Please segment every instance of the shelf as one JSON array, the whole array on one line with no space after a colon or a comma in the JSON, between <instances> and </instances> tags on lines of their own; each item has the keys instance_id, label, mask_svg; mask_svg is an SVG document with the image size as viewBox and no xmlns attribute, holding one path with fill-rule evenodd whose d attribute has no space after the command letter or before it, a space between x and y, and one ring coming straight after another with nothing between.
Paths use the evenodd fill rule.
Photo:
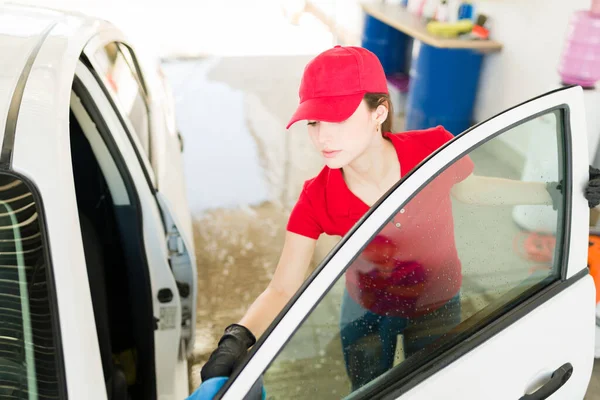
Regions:
<instances>
[{"instance_id":1,"label":"shelf","mask_svg":"<svg viewBox=\"0 0 600 400\"><path fill-rule=\"evenodd\" d=\"M490 40L467 40L455 38L449 39L444 38L433 35L427 31L425 23L418 17L414 15L401 6L396 4L376 3L362 3L361 6L365 13L386 24L424 43L438 48L461 49L468 49L479 50L483 52L493 52L502 50L502 44L498 42Z\"/></svg>"}]
</instances>

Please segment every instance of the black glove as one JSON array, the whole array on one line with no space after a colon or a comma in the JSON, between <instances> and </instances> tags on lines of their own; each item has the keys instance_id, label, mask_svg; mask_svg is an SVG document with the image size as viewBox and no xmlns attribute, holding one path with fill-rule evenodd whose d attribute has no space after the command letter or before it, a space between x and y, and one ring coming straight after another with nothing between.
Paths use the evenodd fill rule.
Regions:
<instances>
[{"instance_id":1,"label":"black glove","mask_svg":"<svg viewBox=\"0 0 600 400\"><path fill-rule=\"evenodd\" d=\"M600 170L595 168L590 165L589 168L589 180L584 192L584 197L588 200L588 204L590 208L594 208L600 204Z\"/></svg>"},{"instance_id":2,"label":"black glove","mask_svg":"<svg viewBox=\"0 0 600 400\"><path fill-rule=\"evenodd\" d=\"M247 353L248 349L255 344L256 340L253 334L246 327L236 324L232 324L226 328L224 334L219 341L217 349L213 351L208 360L201 370L201 380L204 381L211 378L218 377L229 377L237 366Z\"/></svg>"},{"instance_id":3,"label":"black glove","mask_svg":"<svg viewBox=\"0 0 600 400\"><path fill-rule=\"evenodd\" d=\"M600 178L600 169L598 169L590 165L589 168L589 180L592 180Z\"/></svg>"}]
</instances>

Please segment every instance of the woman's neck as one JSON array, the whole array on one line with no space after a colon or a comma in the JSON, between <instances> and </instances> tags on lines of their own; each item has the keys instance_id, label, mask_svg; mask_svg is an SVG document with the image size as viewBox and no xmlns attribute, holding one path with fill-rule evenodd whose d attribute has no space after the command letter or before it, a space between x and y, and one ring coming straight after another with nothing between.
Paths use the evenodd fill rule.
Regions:
<instances>
[{"instance_id":1,"label":"woman's neck","mask_svg":"<svg viewBox=\"0 0 600 400\"><path fill-rule=\"evenodd\" d=\"M396 151L391 141L381 136L359 157L343 168L343 173L345 181L350 188L360 186L368 185L383 190L387 190L389 181L396 182L400 177L400 167Z\"/></svg>"}]
</instances>

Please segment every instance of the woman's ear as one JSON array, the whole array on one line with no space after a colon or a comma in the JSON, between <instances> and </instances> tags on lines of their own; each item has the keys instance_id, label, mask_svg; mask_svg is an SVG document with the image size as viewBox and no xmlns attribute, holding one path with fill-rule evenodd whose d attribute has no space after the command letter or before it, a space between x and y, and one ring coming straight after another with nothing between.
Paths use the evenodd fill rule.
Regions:
<instances>
[{"instance_id":1,"label":"woman's ear","mask_svg":"<svg viewBox=\"0 0 600 400\"><path fill-rule=\"evenodd\" d=\"M388 116L388 108L385 106L381 104L382 105L379 105L375 111L375 119L377 124L382 124L384 123Z\"/></svg>"}]
</instances>

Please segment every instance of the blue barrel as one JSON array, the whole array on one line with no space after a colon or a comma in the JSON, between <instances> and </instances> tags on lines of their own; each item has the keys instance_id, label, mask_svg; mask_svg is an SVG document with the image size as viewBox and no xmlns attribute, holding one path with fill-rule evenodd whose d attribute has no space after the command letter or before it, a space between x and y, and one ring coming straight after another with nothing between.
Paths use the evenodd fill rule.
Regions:
<instances>
[{"instance_id":1,"label":"blue barrel","mask_svg":"<svg viewBox=\"0 0 600 400\"><path fill-rule=\"evenodd\" d=\"M480 73L483 54L469 49L451 49L437 48L420 42L418 54L413 60L410 72L410 88L407 100L406 113L406 130L412 130L425 129L440 125L444 126L448 131L455 135L459 134L470 127L473 121L473 111Z\"/></svg>"},{"instance_id":2,"label":"blue barrel","mask_svg":"<svg viewBox=\"0 0 600 400\"><path fill-rule=\"evenodd\" d=\"M407 71L406 70L407 51L409 50L412 38L369 15L365 14L364 26L361 46L373 52L379 59L387 76L389 75Z\"/></svg>"}]
</instances>

